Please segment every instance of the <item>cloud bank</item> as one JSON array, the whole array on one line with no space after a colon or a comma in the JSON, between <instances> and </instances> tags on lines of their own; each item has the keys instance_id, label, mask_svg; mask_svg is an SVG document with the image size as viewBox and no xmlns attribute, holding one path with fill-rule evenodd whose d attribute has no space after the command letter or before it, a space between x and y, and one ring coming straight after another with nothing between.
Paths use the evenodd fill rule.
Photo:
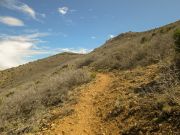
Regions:
<instances>
[{"instance_id":1,"label":"cloud bank","mask_svg":"<svg viewBox=\"0 0 180 135\"><path fill-rule=\"evenodd\" d=\"M9 26L24 26L24 22L16 18L8 16L0 16L0 23L2 23Z\"/></svg>"},{"instance_id":2,"label":"cloud bank","mask_svg":"<svg viewBox=\"0 0 180 135\"><path fill-rule=\"evenodd\" d=\"M56 52L69 52L81 54L85 54L91 52L92 50L91 49L79 48L78 49L74 48L60 48L56 49Z\"/></svg>"},{"instance_id":3,"label":"cloud bank","mask_svg":"<svg viewBox=\"0 0 180 135\"><path fill-rule=\"evenodd\" d=\"M15 36L7 35L0 35L0 69L4 69L14 67L28 62L32 60L28 58L31 58L32 56L43 55L41 54L48 56L56 54L63 52L70 52L84 54L88 53L93 50L91 50L83 48L77 48L79 49L73 48L50 48L47 46L40 47L36 45L39 43L43 43L44 41L43 42L40 38L48 35L48 33L34 33L32 34Z\"/></svg>"},{"instance_id":4,"label":"cloud bank","mask_svg":"<svg viewBox=\"0 0 180 135\"><path fill-rule=\"evenodd\" d=\"M39 54L48 53L43 50L37 47L36 44L36 43L40 42L39 38L46 35L45 33L34 33L36 34L26 35L15 36L1 35L0 38L0 68L4 69L17 66L21 64L23 64L27 62L25 59L26 57Z\"/></svg>"}]
</instances>

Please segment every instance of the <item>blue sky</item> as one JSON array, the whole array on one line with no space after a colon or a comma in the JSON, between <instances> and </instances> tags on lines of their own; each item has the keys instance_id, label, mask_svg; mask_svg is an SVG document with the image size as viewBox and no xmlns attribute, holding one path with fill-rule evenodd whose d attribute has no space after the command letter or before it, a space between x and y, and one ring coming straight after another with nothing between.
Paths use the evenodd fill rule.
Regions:
<instances>
[{"instance_id":1,"label":"blue sky","mask_svg":"<svg viewBox=\"0 0 180 135\"><path fill-rule=\"evenodd\" d=\"M179 9L180 1L178 0L102 0L31 0L1 0L0 3L0 67L6 68L15 66L34 60L65 51L69 51L83 53L89 52L93 49L98 47L104 43L108 39L124 32L131 31L143 31L164 25L176 21L180 19L180 7Z\"/></svg>"}]
</instances>

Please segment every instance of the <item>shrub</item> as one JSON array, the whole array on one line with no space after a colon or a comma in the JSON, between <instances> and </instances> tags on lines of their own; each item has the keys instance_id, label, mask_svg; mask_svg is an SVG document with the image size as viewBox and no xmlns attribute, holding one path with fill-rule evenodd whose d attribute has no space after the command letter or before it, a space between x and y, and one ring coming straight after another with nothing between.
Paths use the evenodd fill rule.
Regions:
<instances>
[{"instance_id":1,"label":"shrub","mask_svg":"<svg viewBox=\"0 0 180 135\"><path fill-rule=\"evenodd\" d=\"M78 58L76 62L75 60L75 64L77 68L81 68L87 66L89 66L93 61L94 63L94 57L91 57L90 56L83 58L79 59Z\"/></svg>"},{"instance_id":2,"label":"shrub","mask_svg":"<svg viewBox=\"0 0 180 135\"><path fill-rule=\"evenodd\" d=\"M175 52L176 50L175 62L177 69L180 70L180 29L176 29L174 32L174 36L173 34L175 45Z\"/></svg>"},{"instance_id":3,"label":"shrub","mask_svg":"<svg viewBox=\"0 0 180 135\"><path fill-rule=\"evenodd\" d=\"M162 34L165 33L164 29L162 29L164 28L160 29L160 33Z\"/></svg>"},{"instance_id":4,"label":"shrub","mask_svg":"<svg viewBox=\"0 0 180 135\"><path fill-rule=\"evenodd\" d=\"M142 37L141 40L141 44L145 43L147 40L147 38L146 37Z\"/></svg>"},{"instance_id":5,"label":"shrub","mask_svg":"<svg viewBox=\"0 0 180 135\"><path fill-rule=\"evenodd\" d=\"M180 29L176 29L174 32L174 35L173 36L175 41L176 49L177 52L180 53Z\"/></svg>"},{"instance_id":6,"label":"shrub","mask_svg":"<svg viewBox=\"0 0 180 135\"><path fill-rule=\"evenodd\" d=\"M1 98L0 99L0 107L2 103L3 102Z\"/></svg>"},{"instance_id":7,"label":"shrub","mask_svg":"<svg viewBox=\"0 0 180 135\"><path fill-rule=\"evenodd\" d=\"M94 78L92 79L96 78L96 73L94 71L91 75L91 78Z\"/></svg>"},{"instance_id":8,"label":"shrub","mask_svg":"<svg viewBox=\"0 0 180 135\"><path fill-rule=\"evenodd\" d=\"M173 66L167 63L161 63L160 72L158 75L159 80L158 78L157 81L156 79L158 86L159 84L158 89L162 91L163 92L159 95L162 100L163 98L163 101L167 101L168 100L172 103L176 104L180 106L180 89L179 85L180 79L179 81L178 75L176 71L176 67Z\"/></svg>"},{"instance_id":9,"label":"shrub","mask_svg":"<svg viewBox=\"0 0 180 135\"><path fill-rule=\"evenodd\" d=\"M152 33L152 37L157 35L156 34L156 33Z\"/></svg>"}]
</instances>

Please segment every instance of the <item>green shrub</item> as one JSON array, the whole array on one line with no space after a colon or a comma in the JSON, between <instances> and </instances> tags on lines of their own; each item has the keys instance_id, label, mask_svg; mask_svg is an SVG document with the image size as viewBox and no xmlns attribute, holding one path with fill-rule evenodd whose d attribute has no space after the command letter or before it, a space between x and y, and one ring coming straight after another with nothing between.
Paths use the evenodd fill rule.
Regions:
<instances>
[{"instance_id":1,"label":"green shrub","mask_svg":"<svg viewBox=\"0 0 180 135\"><path fill-rule=\"evenodd\" d=\"M165 33L164 29L160 29L160 33L162 34Z\"/></svg>"},{"instance_id":2,"label":"green shrub","mask_svg":"<svg viewBox=\"0 0 180 135\"><path fill-rule=\"evenodd\" d=\"M176 51L180 53L180 29L176 29L174 32L174 35L173 35L175 42L176 47Z\"/></svg>"},{"instance_id":3,"label":"green shrub","mask_svg":"<svg viewBox=\"0 0 180 135\"><path fill-rule=\"evenodd\" d=\"M174 26L170 26L166 28L167 33L168 32L174 28Z\"/></svg>"},{"instance_id":4,"label":"green shrub","mask_svg":"<svg viewBox=\"0 0 180 135\"><path fill-rule=\"evenodd\" d=\"M174 37L175 47L176 54L175 57L175 61L176 67L179 71L180 67L180 29L176 29L174 32L173 39Z\"/></svg>"},{"instance_id":5,"label":"green shrub","mask_svg":"<svg viewBox=\"0 0 180 135\"><path fill-rule=\"evenodd\" d=\"M152 37L156 35L156 33L152 33Z\"/></svg>"},{"instance_id":6,"label":"green shrub","mask_svg":"<svg viewBox=\"0 0 180 135\"><path fill-rule=\"evenodd\" d=\"M87 58L80 59L78 60L76 64L75 64L77 68L81 68L87 66L89 66L93 61L94 63L94 58L92 57L85 57Z\"/></svg>"},{"instance_id":7,"label":"green shrub","mask_svg":"<svg viewBox=\"0 0 180 135\"><path fill-rule=\"evenodd\" d=\"M96 73L94 71L91 75L91 78L94 78L92 79L96 78Z\"/></svg>"},{"instance_id":8,"label":"green shrub","mask_svg":"<svg viewBox=\"0 0 180 135\"><path fill-rule=\"evenodd\" d=\"M147 43L147 38L146 37L142 37L141 40L141 44L145 43L146 41Z\"/></svg>"},{"instance_id":9,"label":"green shrub","mask_svg":"<svg viewBox=\"0 0 180 135\"><path fill-rule=\"evenodd\" d=\"M0 99L0 107L2 103L3 102L1 98Z\"/></svg>"}]
</instances>

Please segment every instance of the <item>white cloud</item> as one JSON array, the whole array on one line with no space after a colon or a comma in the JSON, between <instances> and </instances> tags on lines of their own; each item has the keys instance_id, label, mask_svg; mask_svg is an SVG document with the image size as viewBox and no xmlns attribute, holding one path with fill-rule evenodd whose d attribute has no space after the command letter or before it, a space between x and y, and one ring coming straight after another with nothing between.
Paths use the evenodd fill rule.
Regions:
<instances>
[{"instance_id":1,"label":"white cloud","mask_svg":"<svg viewBox=\"0 0 180 135\"><path fill-rule=\"evenodd\" d=\"M58 12L63 15L68 14L66 13L70 10L69 9L68 7L60 7L62 8L58 8Z\"/></svg>"},{"instance_id":2,"label":"white cloud","mask_svg":"<svg viewBox=\"0 0 180 135\"><path fill-rule=\"evenodd\" d=\"M56 48L52 49L52 48L47 47L43 49L49 50L47 51L49 55L53 55L65 52L73 53L84 54L90 53L92 50L92 49L78 48Z\"/></svg>"},{"instance_id":3,"label":"white cloud","mask_svg":"<svg viewBox=\"0 0 180 135\"><path fill-rule=\"evenodd\" d=\"M29 15L34 19L36 19L36 12L31 8L27 5L23 4L22 6L18 8L19 10Z\"/></svg>"},{"instance_id":4,"label":"white cloud","mask_svg":"<svg viewBox=\"0 0 180 135\"><path fill-rule=\"evenodd\" d=\"M10 35L0 34L0 69L4 69L13 67L32 61L32 57L35 61L37 55L44 54L47 56L56 54L64 52L70 52L84 54L91 52L93 50L82 48L51 48L47 46L40 47L36 44L43 42L40 38L48 35L48 33L31 33L33 34L24 35L12 36Z\"/></svg>"},{"instance_id":5,"label":"white cloud","mask_svg":"<svg viewBox=\"0 0 180 135\"><path fill-rule=\"evenodd\" d=\"M92 50L87 49L83 48L77 48L79 49L71 48L60 48L56 50L59 52L69 52L82 54L86 54L92 51Z\"/></svg>"},{"instance_id":6,"label":"white cloud","mask_svg":"<svg viewBox=\"0 0 180 135\"><path fill-rule=\"evenodd\" d=\"M0 37L0 68L4 69L7 68L18 66L18 65L23 64L27 62L29 62L24 59L30 56L47 53L46 51L36 46L37 43L41 41L39 38L46 35L45 33L33 33L35 34L27 35L14 36L2 35Z\"/></svg>"},{"instance_id":7,"label":"white cloud","mask_svg":"<svg viewBox=\"0 0 180 135\"><path fill-rule=\"evenodd\" d=\"M0 5L12 10L16 10L21 12L30 16L34 19L36 19L36 13L33 8L29 7L28 5L17 0L1 0L0 3Z\"/></svg>"},{"instance_id":8,"label":"white cloud","mask_svg":"<svg viewBox=\"0 0 180 135\"><path fill-rule=\"evenodd\" d=\"M0 16L0 23L7 24L5 25L12 26L24 26L24 22L16 18L8 16Z\"/></svg>"},{"instance_id":9,"label":"white cloud","mask_svg":"<svg viewBox=\"0 0 180 135\"><path fill-rule=\"evenodd\" d=\"M113 39L115 36L111 34L109 36L110 39Z\"/></svg>"}]
</instances>

